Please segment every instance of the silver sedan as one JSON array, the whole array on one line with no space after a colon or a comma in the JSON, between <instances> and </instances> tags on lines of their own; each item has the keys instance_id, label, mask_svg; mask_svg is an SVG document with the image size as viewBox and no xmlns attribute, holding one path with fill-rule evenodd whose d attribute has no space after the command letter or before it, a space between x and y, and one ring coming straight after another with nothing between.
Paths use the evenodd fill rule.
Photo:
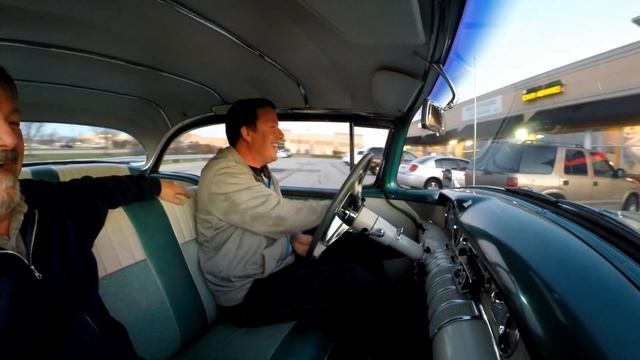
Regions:
<instances>
[{"instance_id":1,"label":"silver sedan","mask_svg":"<svg viewBox=\"0 0 640 360\"><path fill-rule=\"evenodd\" d=\"M414 188L439 189L443 188L443 171L451 168L453 184L454 187L461 187L465 185L465 171L469 161L465 159L452 157L440 156L426 156L417 159L407 165L401 165L398 172L398 184L402 186Z\"/></svg>"}]
</instances>

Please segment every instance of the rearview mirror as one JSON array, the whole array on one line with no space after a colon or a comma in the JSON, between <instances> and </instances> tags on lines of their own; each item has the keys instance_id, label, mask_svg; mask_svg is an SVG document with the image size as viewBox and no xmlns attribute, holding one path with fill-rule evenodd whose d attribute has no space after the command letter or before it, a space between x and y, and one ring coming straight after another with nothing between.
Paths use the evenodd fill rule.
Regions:
<instances>
[{"instance_id":1,"label":"rearview mirror","mask_svg":"<svg viewBox=\"0 0 640 360\"><path fill-rule=\"evenodd\" d=\"M427 129L435 133L439 136L445 134L445 127L443 113L444 113L443 109L434 103L429 99L425 99L423 103L421 117L421 126L423 129Z\"/></svg>"}]
</instances>

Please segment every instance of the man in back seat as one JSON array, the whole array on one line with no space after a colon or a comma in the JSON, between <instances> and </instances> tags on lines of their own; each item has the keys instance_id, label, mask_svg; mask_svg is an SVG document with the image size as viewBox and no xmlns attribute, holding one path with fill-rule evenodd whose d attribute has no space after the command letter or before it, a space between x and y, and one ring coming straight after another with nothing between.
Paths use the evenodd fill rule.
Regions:
<instances>
[{"instance_id":1,"label":"man in back seat","mask_svg":"<svg viewBox=\"0 0 640 360\"><path fill-rule=\"evenodd\" d=\"M183 202L177 195L189 197L185 188L173 182L140 176L115 176L99 178L85 177L62 183L53 183L28 179L18 181L24 154L24 144L20 126L20 112L17 105L17 89L13 80L4 69L0 66L0 359L29 359L36 358L59 359L125 359L138 358L123 325L110 316L98 293L98 278L96 261L91 250L94 242L103 225L109 210L134 202L152 199L156 197L178 204Z\"/></svg>"},{"instance_id":2,"label":"man in back seat","mask_svg":"<svg viewBox=\"0 0 640 360\"><path fill-rule=\"evenodd\" d=\"M203 169L198 190L196 215L199 246L199 261L209 287L218 304L222 315L239 325L257 325L309 317L329 319L341 323L333 329L352 330L350 340L379 330L390 323L385 318L396 314L379 312L384 305L393 306L382 261L385 257L400 257L399 252L370 240L364 235L347 232L324 252L318 261L305 259L312 236L301 233L318 225L327 209L328 202L283 199L277 180L271 175L267 164L277 160L277 146L284 136L278 127L278 120L274 104L267 99L246 99L235 102L227 113L226 132L230 146L219 151Z\"/></svg>"}]
</instances>

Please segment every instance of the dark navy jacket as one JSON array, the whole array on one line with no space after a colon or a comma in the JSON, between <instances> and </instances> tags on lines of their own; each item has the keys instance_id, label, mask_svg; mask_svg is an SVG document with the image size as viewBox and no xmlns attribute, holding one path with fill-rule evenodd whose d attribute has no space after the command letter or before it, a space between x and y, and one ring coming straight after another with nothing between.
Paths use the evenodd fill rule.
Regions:
<instances>
[{"instance_id":1,"label":"dark navy jacket","mask_svg":"<svg viewBox=\"0 0 640 360\"><path fill-rule=\"evenodd\" d=\"M0 252L0 359L22 358L73 359L79 358L94 359L120 359L137 358L127 332L123 325L110 316L99 295L97 267L91 248L105 221L108 210L137 201L152 199L160 193L159 180L139 175L135 176L116 176L97 178L86 177L65 182L56 183L34 180L20 180L21 191L29 208L20 230L27 252L27 258L11 252Z\"/></svg>"}]
</instances>

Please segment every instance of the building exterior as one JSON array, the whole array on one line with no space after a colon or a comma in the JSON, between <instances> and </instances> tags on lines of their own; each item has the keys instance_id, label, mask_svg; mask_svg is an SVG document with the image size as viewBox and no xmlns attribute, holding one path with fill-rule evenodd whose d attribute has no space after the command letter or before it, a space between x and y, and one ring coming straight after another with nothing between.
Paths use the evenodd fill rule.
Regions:
<instances>
[{"instance_id":1,"label":"building exterior","mask_svg":"<svg viewBox=\"0 0 640 360\"><path fill-rule=\"evenodd\" d=\"M444 114L448 132L443 136L428 135L416 124L409 130L407 146L418 154L439 153L472 158L474 138L474 118L477 119L477 148L493 139L512 139L570 143L605 152L617 167L622 167L630 171L640 173L640 128L634 125L640 123L640 74L640 42L636 42L541 74L477 97L475 105L473 99L466 100Z\"/></svg>"}]
</instances>

